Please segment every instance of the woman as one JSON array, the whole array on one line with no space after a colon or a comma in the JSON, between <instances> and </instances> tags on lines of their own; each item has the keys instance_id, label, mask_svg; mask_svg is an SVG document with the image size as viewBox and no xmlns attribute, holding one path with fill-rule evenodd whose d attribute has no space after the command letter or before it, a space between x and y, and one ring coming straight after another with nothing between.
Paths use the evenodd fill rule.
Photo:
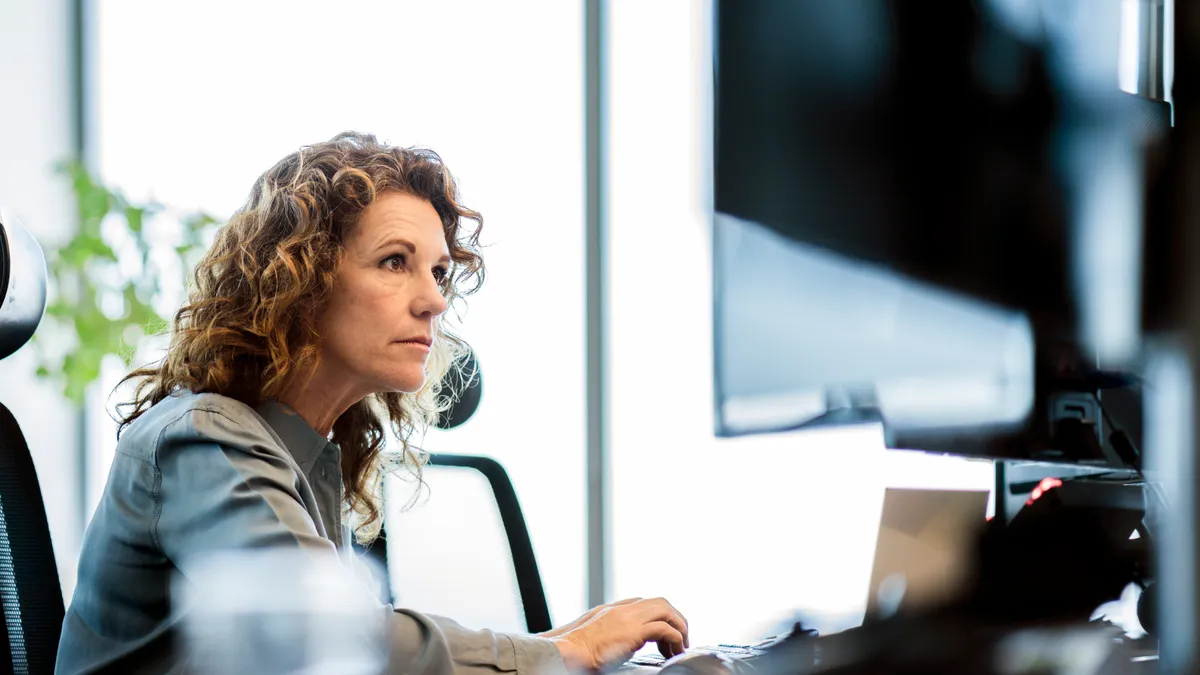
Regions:
<instances>
[{"instance_id":1,"label":"woman","mask_svg":"<svg viewBox=\"0 0 1200 675\"><path fill-rule=\"evenodd\" d=\"M484 276L477 245L481 217L458 202L456 184L436 153L386 146L367 134L345 133L289 155L260 177L245 204L219 232L214 245L198 266L189 303L175 316L171 345L162 363L130 374L139 386L121 421L120 439L106 489L85 537L76 590L65 618L57 671L173 672L185 666L176 641L183 610L170 604L168 590L174 575L189 576L196 555L219 550L293 549L334 552L347 548L352 529L365 541L378 532L386 421L398 432L405 463L419 472L419 461L406 440L432 420L439 408L439 383L461 347L440 318L457 296L477 289ZM562 628L535 637L468 630L449 620L401 609L388 613L393 672L469 673L487 672L546 673L599 667L655 641L666 656L681 652L687 643L687 621L663 599L635 599L596 608Z\"/></svg>"}]
</instances>

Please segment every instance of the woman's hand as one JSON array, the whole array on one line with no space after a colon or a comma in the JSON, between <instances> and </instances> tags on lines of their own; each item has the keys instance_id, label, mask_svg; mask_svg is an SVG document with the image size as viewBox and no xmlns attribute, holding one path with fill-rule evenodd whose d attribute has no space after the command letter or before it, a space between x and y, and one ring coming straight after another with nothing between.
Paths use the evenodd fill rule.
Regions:
<instances>
[{"instance_id":1,"label":"woman's hand","mask_svg":"<svg viewBox=\"0 0 1200 675\"><path fill-rule=\"evenodd\" d=\"M633 598L597 607L565 626L540 634L555 641L569 670L596 670L606 665L625 661L649 641L656 641L661 654L667 658L677 655L689 646L687 620L664 598L646 600Z\"/></svg>"},{"instance_id":2,"label":"woman's hand","mask_svg":"<svg viewBox=\"0 0 1200 675\"><path fill-rule=\"evenodd\" d=\"M586 613L573 621L560 627L536 635L549 638L558 637L580 626L589 621L599 612L609 607L634 603L643 600L640 598L631 598L604 605L598 606L590 610Z\"/></svg>"}]
</instances>

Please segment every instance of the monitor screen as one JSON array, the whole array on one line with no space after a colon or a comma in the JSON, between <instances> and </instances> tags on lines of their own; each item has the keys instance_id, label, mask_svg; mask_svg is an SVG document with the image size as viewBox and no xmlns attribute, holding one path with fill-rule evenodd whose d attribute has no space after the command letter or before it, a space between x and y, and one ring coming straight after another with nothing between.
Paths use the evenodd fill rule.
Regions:
<instances>
[{"instance_id":1,"label":"monitor screen","mask_svg":"<svg viewBox=\"0 0 1200 675\"><path fill-rule=\"evenodd\" d=\"M882 414L891 427L970 426L1021 423L1033 402L1033 341L1029 320L1022 314L919 283L875 266L792 241L764 227L721 213L714 222L715 336L718 432L725 435L790 429L807 424L877 421Z\"/></svg>"},{"instance_id":2,"label":"monitor screen","mask_svg":"<svg viewBox=\"0 0 1200 675\"><path fill-rule=\"evenodd\" d=\"M1075 394L1089 395L1104 378L1075 370L1120 362L1135 351L1140 327L1141 155L1145 139L1169 123L1163 105L1123 93L1117 86L1118 5L1071 15L1047 11L1026 24L998 9L1005 0L924 3L893 0L723 0L715 8L713 295L717 434L728 436L822 425L884 422L889 445L980 456L1119 463L1113 454L1073 428L1061 435L1056 416L1073 410ZM1032 12L1054 3L1024 3Z\"/></svg>"}]
</instances>

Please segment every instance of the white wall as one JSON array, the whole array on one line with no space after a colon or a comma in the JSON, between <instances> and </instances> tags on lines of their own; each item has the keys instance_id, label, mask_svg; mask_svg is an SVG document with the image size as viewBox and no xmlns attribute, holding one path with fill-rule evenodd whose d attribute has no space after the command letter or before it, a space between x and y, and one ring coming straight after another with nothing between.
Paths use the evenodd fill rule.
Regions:
<instances>
[{"instance_id":1,"label":"white wall","mask_svg":"<svg viewBox=\"0 0 1200 675\"><path fill-rule=\"evenodd\" d=\"M11 209L46 249L70 234L74 221L73 201L67 183L53 174L53 165L71 151L71 40L69 0L0 0L0 171L0 203ZM61 396L56 386L36 380L33 350L28 345L0 364L0 402L10 409L20 423L33 454L48 515L63 589L68 598L75 585L77 558L82 534L79 454L77 440L77 413Z\"/></svg>"}]
</instances>

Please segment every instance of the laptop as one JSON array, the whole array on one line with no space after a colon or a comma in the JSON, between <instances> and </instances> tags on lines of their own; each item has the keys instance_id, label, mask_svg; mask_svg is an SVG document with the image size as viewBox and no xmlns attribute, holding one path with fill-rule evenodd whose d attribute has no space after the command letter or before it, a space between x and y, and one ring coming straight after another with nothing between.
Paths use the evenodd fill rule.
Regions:
<instances>
[{"instance_id":1,"label":"laptop","mask_svg":"<svg viewBox=\"0 0 1200 675\"><path fill-rule=\"evenodd\" d=\"M989 491L886 488L868 592L865 621L884 618L900 610L916 610L950 599L962 589L970 563L970 551L979 530L986 522Z\"/></svg>"},{"instance_id":2,"label":"laptop","mask_svg":"<svg viewBox=\"0 0 1200 675\"><path fill-rule=\"evenodd\" d=\"M969 552L977 532L986 522L989 491L886 488L867 600L866 620L886 617L900 609L916 609L948 598L961 589L969 564ZM782 636L777 636L752 645L721 644L716 646L692 648L688 651L716 654L739 660L759 657ZM659 668L665 660L656 653L636 654L621 672L633 673L642 668Z\"/></svg>"}]
</instances>

